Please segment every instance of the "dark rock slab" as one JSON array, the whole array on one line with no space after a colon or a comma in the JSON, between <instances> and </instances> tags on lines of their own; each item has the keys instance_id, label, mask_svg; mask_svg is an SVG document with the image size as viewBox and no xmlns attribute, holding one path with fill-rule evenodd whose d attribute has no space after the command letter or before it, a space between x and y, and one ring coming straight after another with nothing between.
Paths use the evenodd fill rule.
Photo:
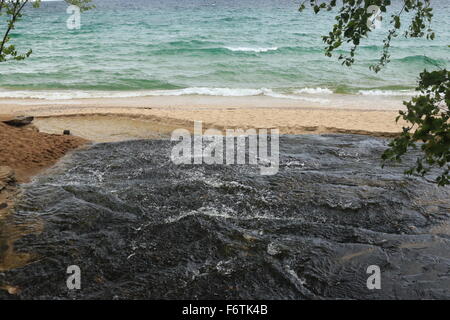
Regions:
<instances>
[{"instance_id":1,"label":"dark rock slab","mask_svg":"<svg viewBox=\"0 0 450 320\"><path fill-rule=\"evenodd\" d=\"M11 126L20 127L25 126L31 124L34 119L34 117L30 116L19 116L14 118L3 120L1 121L4 123Z\"/></svg>"},{"instance_id":2,"label":"dark rock slab","mask_svg":"<svg viewBox=\"0 0 450 320\"><path fill-rule=\"evenodd\" d=\"M220 299L450 299L450 189L438 187L425 178L404 176L403 171L416 159L414 154L409 155L404 164L381 168L380 156L387 146L387 140L354 135L312 135L308 136L285 136L280 139L280 172L274 176L261 176L259 167L242 165L176 165L169 161L173 143L169 141L135 141L110 144L98 144L86 150L77 151L54 171L27 186L13 216L5 223L28 227L34 223L45 226L41 233L26 236L15 243L16 250L37 255L36 261L22 268L5 272L0 277L0 286L21 288L17 297L0 290L0 298L47 299ZM76 264L82 269L82 290L68 291L66 268ZM381 271L381 290L368 290L366 283L368 278L367 267L378 265Z\"/></svg>"}]
</instances>

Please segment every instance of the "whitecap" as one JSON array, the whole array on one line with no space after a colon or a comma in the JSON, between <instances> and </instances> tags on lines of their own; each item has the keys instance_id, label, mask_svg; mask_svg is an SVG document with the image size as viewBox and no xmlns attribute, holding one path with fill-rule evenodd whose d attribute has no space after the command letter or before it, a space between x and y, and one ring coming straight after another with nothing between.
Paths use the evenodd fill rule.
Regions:
<instances>
[{"instance_id":1,"label":"whitecap","mask_svg":"<svg viewBox=\"0 0 450 320\"><path fill-rule=\"evenodd\" d=\"M294 91L294 93L299 94L333 94L333 91L327 88L322 88L318 87L316 88L312 88L304 87L306 88L299 89Z\"/></svg>"},{"instance_id":2,"label":"whitecap","mask_svg":"<svg viewBox=\"0 0 450 320\"><path fill-rule=\"evenodd\" d=\"M227 49L231 51L238 52L253 52L258 53L265 52L274 51L278 50L278 47L253 47L255 48L247 47L224 47Z\"/></svg>"},{"instance_id":3,"label":"whitecap","mask_svg":"<svg viewBox=\"0 0 450 320\"><path fill-rule=\"evenodd\" d=\"M358 93L359 95L372 96L413 96L417 95L417 93L413 91L409 90L359 90Z\"/></svg>"},{"instance_id":4,"label":"whitecap","mask_svg":"<svg viewBox=\"0 0 450 320\"><path fill-rule=\"evenodd\" d=\"M17 98L22 99L29 98L33 99L52 100L89 99L87 98L126 98L137 97L160 96L174 96L195 95L212 96L235 97L258 96L266 96L274 98L300 100L318 103L327 103L330 101L326 99L308 97L292 94L287 94L276 92L271 89L265 88L256 89L248 88L224 88L202 87L190 87L190 88L167 90L150 90L128 91L103 91L59 90L0 90L0 98Z\"/></svg>"}]
</instances>

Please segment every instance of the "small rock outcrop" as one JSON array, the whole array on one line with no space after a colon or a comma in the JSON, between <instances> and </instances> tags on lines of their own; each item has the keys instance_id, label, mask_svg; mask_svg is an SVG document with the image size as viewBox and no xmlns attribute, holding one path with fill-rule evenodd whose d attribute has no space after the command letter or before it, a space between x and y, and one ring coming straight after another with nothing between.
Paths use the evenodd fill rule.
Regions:
<instances>
[{"instance_id":1,"label":"small rock outcrop","mask_svg":"<svg viewBox=\"0 0 450 320\"><path fill-rule=\"evenodd\" d=\"M30 116L18 116L13 118L4 120L2 122L8 125L16 127L22 127L31 124L31 123L34 119L34 117Z\"/></svg>"},{"instance_id":2,"label":"small rock outcrop","mask_svg":"<svg viewBox=\"0 0 450 320\"><path fill-rule=\"evenodd\" d=\"M7 187L10 184L14 182L15 182L15 174L13 170L10 167L6 166L0 166L0 191L1 191Z\"/></svg>"}]
</instances>

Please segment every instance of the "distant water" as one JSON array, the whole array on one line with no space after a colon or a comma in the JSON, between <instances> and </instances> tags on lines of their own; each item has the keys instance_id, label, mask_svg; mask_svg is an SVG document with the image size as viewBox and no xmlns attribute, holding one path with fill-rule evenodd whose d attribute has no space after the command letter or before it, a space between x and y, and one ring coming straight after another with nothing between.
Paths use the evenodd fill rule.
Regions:
<instances>
[{"instance_id":1,"label":"distant water","mask_svg":"<svg viewBox=\"0 0 450 320\"><path fill-rule=\"evenodd\" d=\"M0 64L0 97L23 97L56 98L104 96L178 95L193 94L228 96L245 96L262 95L294 99L299 96L344 93L372 96L401 95L410 96L419 72L425 68L450 67L450 30L448 26L450 1L433 1L435 12L434 28L438 38L433 41L397 38L392 49L392 61L386 70L376 75L368 69L380 56L382 39L388 26L374 32L371 38L363 43L355 67L345 68L335 59L326 58L323 53L324 47L320 37L329 31L334 21L332 12L315 16L310 12L298 13L298 2L290 0L135 0L131 1L95 0L97 9L81 14L81 30L70 31L66 28L67 4L59 1L45 2L40 9L28 8L24 19L11 36L21 50L34 49L32 57L22 62L9 62Z\"/></svg>"}]
</instances>

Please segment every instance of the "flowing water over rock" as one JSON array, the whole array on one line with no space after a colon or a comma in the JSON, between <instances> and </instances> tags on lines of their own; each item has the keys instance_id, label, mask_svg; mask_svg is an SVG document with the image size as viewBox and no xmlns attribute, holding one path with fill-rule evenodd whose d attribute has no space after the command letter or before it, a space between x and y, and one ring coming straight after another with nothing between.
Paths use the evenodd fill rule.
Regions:
<instances>
[{"instance_id":1,"label":"flowing water over rock","mask_svg":"<svg viewBox=\"0 0 450 320\"><path fill-rule=\"evenodd\" d=\"M173 143L165 140L123 142L95 145L87 150L79 150L61 163L49 174L28 185L14 215L9 217L9 224L24 225L44 223L42 233L27 235L15 243L15 251L33 254L37 259L24 267L0 273L0 287L12 286L21 290L19 295L14 296L0 290L0 298L104 298L108 299L179 298L183 299L218 298L257 299L372 298L450 298L450 188L440 188L422 178L403 176L404 165L380 168L380 155L387 145L385 140L353 135L282 136L280 140L281 158L280 172L274 176L261 176L257 166L196 165L173 165L169 157ZM82 290L69 291L66 286L66 268L77 264L82 270ZM366 285L369 265L378 265L381 270L381 290L369 290Z\"/></svg>"}]
</instances>

